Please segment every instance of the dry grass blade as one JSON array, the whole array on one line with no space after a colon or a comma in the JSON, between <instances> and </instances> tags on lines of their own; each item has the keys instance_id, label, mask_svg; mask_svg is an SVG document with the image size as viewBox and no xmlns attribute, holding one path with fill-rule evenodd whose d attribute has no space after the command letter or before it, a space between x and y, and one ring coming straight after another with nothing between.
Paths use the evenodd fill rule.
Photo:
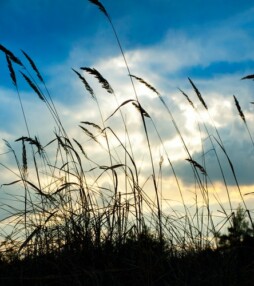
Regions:
<instances>
[{"instance_id":1,"label":"dry grass blade","mask_svg":"<svg viewBox=\"0 0 254 286\"><path fill-rule=\"evenodd\" d=\"M22 72L20 71L23 76L30 86L32 88L42 101L45 101L43 96L39 90L36 86L31 80L31 79Z\"/></svg>"},{"instance_id":2,"label":"dry grass blade","mask_svg":"<svg viewBox=\"0 0 254 286\"><path fill-rule=\"evenodd\" d=\"M247 210L247 207L242 194L240 186L238 182L237 178L233 164L228 155L227 152L224 147L216 138L215 136L214 139L217 142L221 149L224 153L227 159L231 169L232 173L234 177L235 182L237 186L238 191L243 203L246 210ZM250 218L250 220L252 224L252 220Z\"/></svg>"},{"instance_id":3,"label":"dry grass blade","mask_svg":"<svg viewBox=\"0 0 254 286\"><path fill-rule=\"evenodd\" d=\"M40 225L36 227L32 232L26 239L22 244L20 247L18 252L21 252L22 249L25 248L35 235L41 230L42 226L43 225ZM52 213L50 213L50 214L45 221L44 224L46 224L56 212L56 211Z\"/></svg>"},{"instance_id":4,"label":"dry grass blade","mask_svg":"<svg viewBox=\"0 0 254 286\"><path fill-rule=\"evenodd\" d=\"M60 136L55 133L56 138L61 147L65 150L66 150L67 153L66 145L62 140Z\"/></svg>"},{"instance_id":5,"label":"dry grass blade","mask_svg":"<svg viewBox=\"0 0 254 286\"><path fill-rule=\"evenodd\" d=\"M84 121L83 121L80 123L92 126L98 130L98 131L102 132L102 128L98 125L92 122Z\"/></svg>"},{"instance_id":6,"label":"dry grass blade","mask_svg":"<svg viewBox=\"0 0 254 286\"><path fill-rule=\"evenodd\" d=\"M64 190L68 188L73 185L76 186L80 187L81 186L77 183L73 182L68 182L63 184L51 195L55 195Z\"/></svg>"},{"instance_id":7,"label":"dry grass blade","mask_svg":"<svg viewBox=\"0 0 254 286\"><path fill-rule=\"evenodd\" d=\"M19 65L23 66L22 62L10 51L4 47L4 46L0 44L0 50L4 52L5 54L9 56L12 61Z\"/></svg>"},{"instance_id":8,"label":"dry grass blade","mask_svg":"<svg viewBox=\"0 0 254 286\"><path fill-rule=\"evenodd\" d=\"M26 150L25 142L26 141L22 140L22 156L23 170L24 174L27 174L28 167L27 163L27 159Z\"/></svg>"},{"instance_id":9,"label":"dry grass blade","mask_svg":"<svg viewBox=\"0 0 254 286\"><path fill-rule=\"evenodd\" d=\"M192 159L185 159L188 161L192 164L193 164L194 167L199 169L201 172L202 173L205 175L207 175L207 173L203 166L202 166L194 160Z\"/></svg>"},{"instance_id":10,"label":"dry grass blade","mask_svg":"<svg viewBox=\"0 0 254 286\"><path fill-rule=\"evenodd\" d=\"M33 60L29 57L27 53L26 53L22 50L21 50L22 52L29 62L34 71L36 72L37 76L42 83L44 83L43 79L40 73Z\"/></svg>"},{"instance_id":11,"label":"dry grass blade","mask_svg":"<svg viewBox=\"0 0 254 286\"><path fill-rule=\"evenodd\" d=\"M195 108L193 103L187 94L179 88L179 90L186 98L190 104L193 108L194 110Z\"/></svg>"},{"instance_id":12,"label":"dry grass blade","mask_svg":"<svg viewBox=\"0 0 254 286\"><path fill-rule=\"evenodd\" d=\"M242 78L241 79L241 80L248 79L253 79L254 81L254 74L250 75L248 75Z\"/></svg>"},{"instance_id":13,"label":"dry grass blade","mask_svg":"<svg viewBox=\"0 0 254 286\"><path fill-rule=\"evenodd\" d=\"M73 69L72 69L78 76L81 80L85 86L86 90L89 92L93 99L95 99L95 95L93 90L90 86L86 80L80 73Z\"/></svg>"},{"instance_id":14,"label":"dry grass blade","mask_svg":"<svg viewBox=\"0 0 254 286\"><path fill-rule=\"evenodd\" d=\"M135 102L131 103L140 111L141 114L142 112L143 116L150 118L150 115L143 109L139 103L138 104Z\"/></svg>"},{"instance_id":15,"label":"dry grass blade","mask_svg":"<svg viewBox=\"0 0 254 286\"><path fill-rule=\"evenodd\" d=\"M129 74L131 75L130 76L136 79L140 82L144 84L146 86L151 90L157 94L159 95L159 92L150 84L141 78L134 75Z\"/></svg>"},{"instance_id":16,"label":"dry grass blade","mask_svg":"<svg viewBox=\"0 0 254 286\"><path fill-rule=\"evenodd\" d=\"M254 192L251 192L243 194L246 196L247 195L254 194Z\"/></svg>"},{"instance_id":17,"label":"dry grass blade","mask_svg":"<svg viewBox=\"0 0 254 286\"><path fill-rule=\"evenodd\" d=\"M36 191L37 191L37 193L44 197L49 198L50 196L50 195L43 193L41 189L36 186L36 185L31 182L27 180L22 180L25 182L29 185Z\"/></svg>"},{"instance_id":18,"label":"dry grass blade","mask_svg":"<svg viewBox=\"0 0 254 286\"><path fill-rule=\"evenodd\" d=\"M14 141L17 142L19 141L28 139L28 137L23 136L19 138Z\"/></svg>"},{"instance_id":19,"label":"dry grass blade","mask_svg":"<svg viewBox=\"0 0 254 286\"><path fill-rule=\"evenodd\" d=\"M100 166L100 169L109 170L115 169L118 168L126 166L123 164L115 164L117 165L109 166Z\"/></svg>"},{"instance_id":20,"label":"dry grass blade","mask_svg":"<svg viewBox=\"0 0 254 286\"><path fill-rule=\"evenodd\" d=\"M73 140L78 146L82 153L85 157L86 158L88 159L88 157L82 146L78 141L73 138Z\"/></svg>"},{"instance_id":21,"label":"dry grass blade","mask_svg":"<svg viewBox=\"0 0 254 286\"><path fill-rule=\"evenodd\" d=\"M188 78L188 79L197 95L200 101L205 108L206 109L208 110L208 108L200 92L194 84L190 78Z\"/></svg>"},{"instance_id":22,"label":"dry grass blade","mask_svg":"<svg viewBox=\"0 0 254 286\"><path fill-rule=\"evenodd\" d=\"M87 129L82 126L79 125L79 126L88 136L89 137L98 143L98 142L95 136Z\"/></svg>"},{"instance_id":23,"label":"dry grass blade","mask_svg":"<svg viewBox=\"0 0 254 286\"><path fill-rule=\"evenodd\" d=\"M235 104L239 113L239 114L242 119L244 123L250 138L253 145L254 147L254 141L252 137L252 135L250 131L247 123L243 112L239 103L236 97L234 95Z\"/></svg>"},{"instance_id":24,"label":"dry grass blade","mask_svg":"<svg viewBox=\"0 0 254 286\"><path fill-rule=\"evenodd\" d=\"M136 100L131 99L129 100L127 100L125 101L117 107L117 109L104 121L106 121L111 117L123 106L130 102L134 102Z\"/></svg>"},{"instance_id":25,"label":"dry grass blade","mask_svg":"<svg viewBox=\"0 0 254 286\"><path fill-rule=\"evenodd\" d=\"M88 1L95 5L102 11L105 16L109 18L109 16L104 6L97 0L90 0Z\"/></svg>"},{"instance_id":26,"label":"dry grass blade","mask_svg":"<svg viewBox=\"0 0 254 286\"><path fill-rule=\"evenodd\" d=\"M246 120L241 108L239 103L236 97L233 95L235 103L236 106L240 116L244 122L245 124L246 122Z\"/></svg>"},{"instance_id":27,"label":"dry grass blade","mask_svg":"<svg viewBox=\"0 0 254 286\"><path fill-rule=\"evenodd\" d=\"M40 231L41 227L42 226L39 226L34 229L34 230L26 239L22 244L19 249L19 251L20 253L22 249L25 248L35 235Z\"/></svg>"},{"instance_id":28,"label":"dry grass blade","mask_svg":"<svg viewBox=\"0 0 254 286\"><path fill-rule=\"evenodd\" d=\"M3 186L8 186L13 185L17 183L22 182L22 180L16 180L10 183L1 184L0 187L1 188Z\"/></svg>"},{"instance_id":29,"label":"dry grass blade","mask_svg":"<svg viewBox=\"0 0 254 286\"><path fill-rule=\"evenodd\" d=\"M115 93L114 92L112 88L108 82L95 68L81 67L82 70L84 70L89 73L93 75L98 79L99 83L101 83L103 88L107 90L107 92L113 94L111 93Z\"/></svg>"},{"instance_id":30,"label":"dry grass blade","mask_svg":"<svg viewBox=\"0 0 254 286\"><path fill-rule=\"evenodd\" d=\"M37 147L39 155L40 154L41 154L43 150L43 148L39 141L38 140L38 139L35 135L35 139L34 139L27 137L23 137L25 136L21 137L15 140L15 142L21 141L24 142L24 141L30 143L28 144L35 145Z\"/></svg>"},{"instance_id":31,"label":"dry grass blade","mask_svg":"<svg viewBox=\"0 0 254 286\"><path fill-rule=\"evenodd\" d=\"M6 58L10 74L13 84L17 87L17 85L16 76L11 62L10 57L8 54L6 54Z\"/></svg>"}]
</instances>

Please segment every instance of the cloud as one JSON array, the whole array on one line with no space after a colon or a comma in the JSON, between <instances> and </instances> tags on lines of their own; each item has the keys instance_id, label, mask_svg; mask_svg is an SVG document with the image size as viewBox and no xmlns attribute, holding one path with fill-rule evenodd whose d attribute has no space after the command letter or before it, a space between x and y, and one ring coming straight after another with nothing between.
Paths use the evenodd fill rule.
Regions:
<instances>
[{"instance_id":1,"label":"cloud","mask_svg":"<svg viewBox=\"0 0 254 286\"><path fill-rule=\"evenodd\" d=\"M127 50L125 54L131 73L143 78L157 89L168 106L190 153L196 161L205 167L214 186L223 186L222 176L209 138L214 136L219 140L215 126L216 126L235 169L239 183L249 189L253 184L253 147L233 101L233 94L237 95L253 135L253 107L248 103L253 100L252 96L253 82L239 81L242 76L249 72L254 56L252 48L254 43L250 30L245 28L249 21L249 12L245 14L222 22L216 27L205 27L191 34L182 30L170 29L163 40L150 46ZM182 187L192 196L191 190L195 185L195 179L190 163L185 160L188 156L170 115L164 107L156 94L140 83L134 81L134 90L123 59L119 51L115 53L107 49L105 53L103 43L96 37L96 47L87 49L76 42L65 61L53 66L49 65L42 68L46 73L47 83L63 123L70 137L78 140L92 159L102 165L109 164L108 153L87 137L78 126L81 121L93 122L103 127L103 123L100 117L98 107L76 75L71 71L71 67L89 66L98 69L114 88L116 97L108 93L94 77L84 72L81 72L95 91L104 119L111 115L122 102L136 98L135 93L137 93L141 104L151 117L145 119L156 172L158 172L160 159L164 156L163 183L166 189L177 189L167 157L171 160ZM149 150L140 114L130 102L121 108L124 119L129 128L127 135L119 109L104 125L111 126L124 143L133 152L142 183L147 190L151 186L146 182L152 173ZM44 145L54 137L54 122L43 103L30 91L21 89L21 93L32 136L39 136ZM1 126L1 136L11 140L26 133L25 126L20 124L22 117L18 100L15 93L9 89L1 88L1 102L1 121L6 123ZM229 164L219 145L213 139L228 185L233 188L235 184ZM109 132L110 141L116 163L124 153L116 137ZM189 75L195 82L208 106L208 113L202 106L187 78ZM199 112L195 112L178 89L179 86L187 93ZM97 138L105 148L105 139L101 136ZM172 191L170 199L181 200ZM220 194L226 202L225 190ZM5 162L9 161L5 155L0 158ZM0 147L3 153L5 148L3 143ZM164 145L160 143L159 133ZM91 132L97 133L90 126ZM202 123L206 124L208 133ZM223 74L218 70L223 69ZM86 170L90 168L88 163Z\"/></svg>"}]
</instances>

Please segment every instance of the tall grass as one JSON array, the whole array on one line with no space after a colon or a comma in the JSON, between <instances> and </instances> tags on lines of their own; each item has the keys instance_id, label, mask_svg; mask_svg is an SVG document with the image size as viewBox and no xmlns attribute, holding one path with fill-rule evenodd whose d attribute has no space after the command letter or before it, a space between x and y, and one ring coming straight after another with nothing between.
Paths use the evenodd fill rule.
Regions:
<instances>
[{"instance_id":1,"label":"tall grass","mask_svg":"<svg viewBox=\"0 0 254 286\"><path fill-rule=\"evenodd\" d=\"M232 200L221 162L226 158L240 195L241 202L253 227L251 214L247 206L232 162L221 137L210 115L211 125L214 129L213 133L207 127L206 123L201 121L200 111L194 104L186 93L180 90L196 113L199 119L200 137L202 143L205 139L200 131L203 126L216 158L228 198L229 210L217 199L219 211L225 216L218 222L211 209L211 194L212 184L206 163L206 154L208 150L202 145L202 162L198 161L190 150L179 125L164 97L155 87L144 79L131 73L117 33L108 12L99 1L89 0L103 12L111 26L124 61L132 88L133 96L120 103L117 93L100 72L90 67L82 67L73 71L90 96L98 110L99 122L83 121L79 124L81 137L71 139L62 122L51 95L35 63L26 52L22 51L28 66L1 44L0 49L5 55L12 82L16 90L27 132L15 140L21 144L21 153L17 152L10 142L5 141L8 150L16 162L17 172L12 171L9 167L1 163L2 167L11 172L12 179L0 186L10 192L13 187L18 186L19 194L14 197L12 204L6 204L1 207L10 213L2 222L1 260L12 264L19 260L23 269L32 269L36 272L32 279L48 279L60 281L71 279L75 285L83 285L82 280L93 285L102 285L103 274L115 285L121 285L113 279L118 275L125 275L126 282L134 283L128 275L128 271L134 273L138 279L135 285L142 283L146 285L168 285L163 278L174 279L174 285L186 285L184 281L177 281L181 271L188 273L186 269L179 269L194 263L197 269L202 257L197 261L193 258L182 263L181 259L188 254L201 253L208 249L210 254L216 249L218 234L226 223L230 222L233 211ZM186 155L186 164L190 164L193 175L193 202L189 202L176 171L174 163L171 159L160 130L150 111L143 108L136 86L143 83L151 92L156 94L172 125ZM16 78L18 72L41 102L46 105L55 123L52 141L42 144L37 137L31 134L26 113ZM113 96L117 106L111 114L105 117L100 103L100 95L96 94L88 79L94 76L102 88L102 92L106 92ZM146 142L146 146L134 146L132 135L133 128L126 118L126 112L130 109L138 114L142 128L140 132ZM172 174L179 193L180 203L180 211L168 198L168 184L165 172ZM147 156L146 161L149 166L149 176L142 171L137 150L142 148ZM106 160L102 163L92 154L87 153L84 141L98 149ZM189 79L192 88L205 110L209 112L208 106L196 85ZM120 112L123 135L109 125ZM234 98L236 106L248 132L252 144L253 140L242 110L235 96ZM164 153L157 162L154 145L154 133ZM53 271L49 265L45 276L38 270L42 264L45 268L46 261L50 261ZM8 283L12 280L8 275L4 278ZM165 156L168 166L162 165ZM219 257L211 258L218 263ZM219 156L221 151L225 157ZM65 269L65 262L69 269ZM34 268L32 264L36 261Z\"/></svg>"}]
</instances>

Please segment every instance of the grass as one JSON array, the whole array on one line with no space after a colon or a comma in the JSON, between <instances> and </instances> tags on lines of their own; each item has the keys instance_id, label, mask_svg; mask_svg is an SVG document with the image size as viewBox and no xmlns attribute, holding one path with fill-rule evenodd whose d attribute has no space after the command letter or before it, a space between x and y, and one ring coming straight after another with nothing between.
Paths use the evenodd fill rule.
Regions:
<instances>
[{"instance_id":1,"label":"grass","mask_svg":"<svg viewBox=\"0 0 254 286\"><path fill-rule=\"evenodd\" d=\"M8 216L2 219L0 268L2 285L207 285L251 285L253 274L253 225L251 213L247 206L231 159L220 135L209 113L209 107L195 83L189 78L190 85L201 104L201 108L197 108L184 91L179 91L190 104L199 119L203 110L208 113L213 131L208 127L206 122L199 120L200 138L203 150L201 162L194 158L181 130L180 125L158 89L141 77L132 74L116 31L108 12L99 1L94 0L90 3L96 5L106 17L112 28L129 75L133 96L120 103L117 94L111 85L97 69L88 67L72 70L94 102L99 116L99 122L82 121L79 126L81 137L71 138L65 128L42 76L33 60L23 50L22 53L28 67L9 50L0 44L0 50L5 54L10 76L18 97L27 133L15 141L20 144L20 153L9 142L5 141L8 150L16 164L15 171L2 163L2 167L9 171L13 180L0 186L7 190L18 186L19 194L12 197L11 203L2 205L2 210L8 212ZM192 205L187 200L186 193L183 189L174 164L169 155L165 142L153 117L143 106L137 91L137 85L143 85L158 98L186 155L186 164L190 164L194 182L196 186L192 194L194 198ZM54 137L50 142L41 143L39 139L31 134L17 79L17 74L21 76L42 103L45 104L55 122ZM221 230L235 221L231 197L222 163L225 159L237 186L244 216L251 225L247 236L236 245L222 246L218 243L221 239ZM217 162L228 198L229 211L216 195L217 207L224 216L218 223L211 208L211 186L206 157L208 151L212 151ZM141 168L139 149L135 145L133 135L133 127L126 118L128 110L138 115L141 128L139 131L146 145L142 147L150 170L146 172ZM105 117L100 98L88 82L93 77L97 80L103 91L111 95L117 106L111 114ZM171 172L179 193L173 196L179 198L178 208L167 198L168 184L164 172ZM252 144L253 140L244 114L236 97L234 97L237 110L244 123ZM157 160L154 142L154 133L163 151L159 163ZM89 144L101 152L103 163L92 153L87 153L86 148ZM120 114L121 134L109 124ZM212 149L207 151L204 141L208 138Z\"/></svg>"}]
</instances>

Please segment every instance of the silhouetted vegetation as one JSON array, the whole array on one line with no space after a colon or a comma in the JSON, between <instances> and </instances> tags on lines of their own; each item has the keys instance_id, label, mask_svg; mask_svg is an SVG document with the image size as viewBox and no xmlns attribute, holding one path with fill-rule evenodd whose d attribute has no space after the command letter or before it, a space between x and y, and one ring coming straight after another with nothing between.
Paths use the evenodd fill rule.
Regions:
<instances>
[{"instance_id":1,"label":"silhouetted vegetation","mask_svg":"<svg viewBox=\"0 0 254 286\"><path fill-rule=\"evenodd\" d=\"M251 213L247 206L230 157L215 125L211 123L215 135L209 131L205 122L200 123L204 128L206 140L210 140L211 147L227 193L229 209L226 210L218 199L218 207L223 215L222 221L217 224L211 210L210 197L208 185L209 175L206 166L206 153L203 149L202 162L198 162L189 149L179 126L162 94L147 81L131 73L116 31L108 12L98 0L89 1L101 10L111 25L126 67L134 96L119 103L113 87L95 68L82 67L78 70L73 69L75 75L95 103L99 116L99 122L80 121L80 132L85 139L71 138L63 125L50 93L36 65L27 53L22 52L28 67L7 48L0 44L0 49L6 57L11 80L16 90L26 127L26 134L15 140L20 149L15 149L10 142L5 141L6 146L16 165L9 182L1 186L7 190L19 186L19 194L13 196L12 204L1 206L10 213L2 222L5 227L1 230L0 261L0 285L70 285L74 286L89 285L174 285L179 286L218 285L252 285L254 277L254 250L253 225ZM155 122L149 111L144 109L135 87L137 83L142 84L157 96L177 135L187 157L186 163L190 165L196 187L193 192L195 199L193 208L187 203L175 169ZM53 139L45 144L31 134L19 88L17 77L25 82L48 109L55 123ZM129 126L124 112L130 105L134 106L141 123L147 157L149 164L149 175L143 174L137 159L139 150L135 150L131 135L133 126ZM163 158L167 163L167 170L175 180L178 190L181 203L181 210L177 212L163 196L163 189L168 183L163 184ZM116 102L117 108L105 119L101 108L100 99L90 84L86 76L95 78L102 87ZM221 161L226 159L241 199L239 208L235 212L222 166ZM156 135L163 151L160 162L156 161L150 132ZM209 108L195 83L189 78L190 85L203 109L208 112ZM105 162L101 163L85 150L88 144L104 153ZM119 114L124 137L111 127L110 120ZM238 100L234 97L236 107L252 141L247 122ZM199 110L185 92L180 90L198 116ZM221 228L228 225L227 233ZM5 169L10 170L8 166L2 165ZM223 158L219 155L219 151L223 154Z\"/></svg>"},{"instance_id":2,"label":"silhouetted vegetation","mask_svg":"<svg viewBox=\"0 0 254 286\"><path fill-rule=\"evenodd\" d=\"M246 211L240 206L239 206L236 212L236 214L233 212L230 219L230 227L228 227L228 234L219 235L219 246L223 248L230 247L235 247L247 244L254 242L253 237L253 229L249 227L249 222L246 218Z\"/></svg>"}]
</instances>

